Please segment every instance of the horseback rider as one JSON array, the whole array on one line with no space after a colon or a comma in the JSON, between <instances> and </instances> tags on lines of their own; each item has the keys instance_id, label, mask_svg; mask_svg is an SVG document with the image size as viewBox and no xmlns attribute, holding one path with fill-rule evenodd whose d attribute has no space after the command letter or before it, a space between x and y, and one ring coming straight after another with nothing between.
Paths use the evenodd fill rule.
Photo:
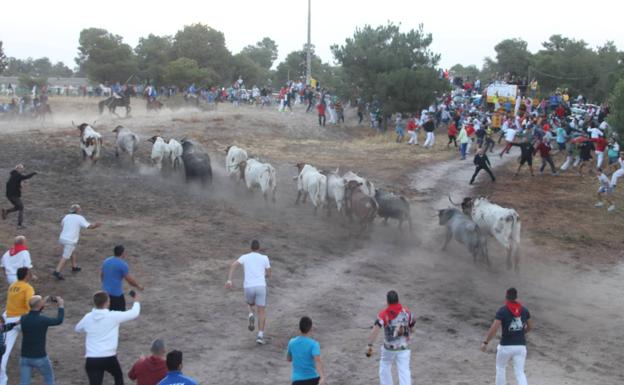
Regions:
<instances>
[{"instance_id":1,"label":"horseback rider","mask_svg":"<svg viewBox=\"0 0 624 385\"><path fill-rule=\"evenodd\" d=\"M111 87L112 95L115 99L121 99L122 97L122 87L119 82L117 82Z\"/></svg>"}]
</instances>

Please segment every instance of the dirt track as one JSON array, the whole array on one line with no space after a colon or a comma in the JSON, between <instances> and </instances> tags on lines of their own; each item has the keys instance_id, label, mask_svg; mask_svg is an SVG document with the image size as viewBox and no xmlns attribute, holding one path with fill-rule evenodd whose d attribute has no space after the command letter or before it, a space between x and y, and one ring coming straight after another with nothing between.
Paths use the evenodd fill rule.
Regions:
<instances>
[{"instance_id":1,"label":"dirt track","mask_svg":"<svg viewBox=\"0 0 624 385\"><path fill-rule=\"evenodd\" d=\"M412 357L414 384L493 384L495 354L478 352L479 345L507 286L516 285L526 306L531 310L538 329L530 336L527 372L530 384L621 384L624 380L621 322L624 305L616 293L624 290L622 265L604 272L590 265L571 266L565 254L544 257L529 239L524 241L521 274L507 273L500 247L490 246L494 269L474 265L461 246L454 244L448 253L438 252L443 231L432 216L434 207L444 207L447 192L461 197L471 170L469 164L459 167L441 143L433 152L393 144L353 127L318 129L312 116L297 110L293 115L264 110L223 108L213 113L179 112L148 116L139 112L129 120L100 119L96 128L105 135L105 158L94 169L80 164L76 132L66 123L94 119L83 104L48 124L1 125L0 173L4 176L17 161L40 172L25 188L26 220L33 259L41 278L34 285L38 292L66 297L67 321L48 333L48 349L60 384L85 384L82 356L84 337L73 332L74 325L90 307L90 294L99 288L99 265L117 243L125 243L132 271L146 287L141 318L122 327L119 356L125 371L140 354L146 354L152 338L164 336L170 348L179 348L185 352L185 372L206 384L264 384L287 383L290 370L284 356L285 344L295 332L300 315L311 315L321 346L330 384L377 383L377 362L364 356L366 336L377 311L383 307L386 290L396 288L418 319ZM411 197L416 226L413 234L400 234L394 226L377 225L368 238L355 239L342 217L313 216L311 206L295 206L294 162L301 160L326 168L352 169L371 178L378 185L388 185ZM138 166L113 158L111 129L122 123L146 139L156 133L200 139L209 150L217 177L214 187L207 191L183 185L179 177L156 175L147 164L149 146L143 141ZM242 297L240 276L235 279L236 289L227 293L223 288L228 262L247 250L250 239L258 237L272 261L274 277L270 282L266 347L255 347L252 334L246 330L246 312ZM241 186L223 177L223 147L235 142L275 165L278 170L278 204L266 206L259 196L247 194ZM88 219L104 222L102 229L83 233L77 253L84 271L59 284L49 276L58 259L58 221L72 202L80 202ZM0 224L4 246L15 233L13 219ZM9 377L12 384L18 379L18 347L11 356Z\"/></svg>"}]
</instances>

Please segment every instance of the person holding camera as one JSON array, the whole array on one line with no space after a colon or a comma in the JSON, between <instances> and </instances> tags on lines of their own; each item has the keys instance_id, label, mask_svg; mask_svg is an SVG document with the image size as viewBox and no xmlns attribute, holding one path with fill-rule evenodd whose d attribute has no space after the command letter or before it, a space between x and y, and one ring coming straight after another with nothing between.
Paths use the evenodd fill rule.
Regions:
<instances>
[{"instance_id":1,"label":"person holding camera","mask_svg":"<svg viewBox=\"0 0 624 385\"><path fill-rule=\"evenodd\" d=\"M9 286L7 293L7 301L6 310L3 315L3 319L6 324L19 322L21 316L29 313L30 309L29 301L35 294L34 288L29 283L31 276L30 269L26 267L22 267L17 270L17 281ZM10 354L15 344L21 329L19 324L6 333L5 338L5 343L6 349L2 357L0 368L0 385L7 385L8 379L6 369Z\"/></svg>"},{"instance_id":2,"label":"person holding camera","mask_svg":"<svg viewBox=\"0 0 624 385\"><path fill-rule=\"evenodd\" d=\"M22 333L22 344L20 366L21 385L29 385L31 381L32 369L38 370L44 379L45 385L55 385L54 372L46 351L46 338L48 327L60 325L63 321L64 317L64 300L60 297L49 297L43 298L39 295L35 295L29 299L30 312L20 318L20 322ZM58 307L57 317L54 318L48 317L41 314L45 307L46 303L56 303Z\"/></svg>"},{"instance_id":3,"label":"person holding camera","mask_svg":"<svg viewBox=\"0 0 624 385\"><path fill-rule=\"evenodd\" d=\"M399 380L399 385L411 385L411 378L410 363L411 353L409 347L409 340L415 323L409 310L399 303L398 293L392 290L387 293L387 299L388 307L379 313L369 337L369 341L366 354L369 358L373 353L373 344L382 328L384 332L384 343L381 349L380 365L379 369L380 385L393 385L392 372L392 364L396 363Z\"/></svg>"},{"instance_id":4,"label":"person holding camera","mask_svg":"<svg viewBox=\"0 0 624 385\"><path fill-rule=\"evenodd\" d=\"M109 310L114 311L126 311L126 305L123 288L123 281L125 280L132 286L141 291L145 289L129 273L129 266L125 260L126 256L124 245L118 245L114 247L114 256L108 257L102 265L101 272L102 290L107 293L110 299L110 305Z\"/></svg>"},{"instance_id":5,"label":"person holding camera","mask_svg":"<svg viewBox=\"0 0 624 385\"><path fill-rule=\"evenodd\" d=\"M99 291L93 297L94 309L85 315L75 327L75 331L79 333L86 333L86 363L85 368L89 381L89 385L102 385L104 372L108 372L113 376L115 385L123 385L123 373L117 358L117 352L120 324L137 318L140 313L140 294L135 292L133 307L127 311L109 311L110 300L109 295L103 291Z\"/></svg>"}]
</instances>

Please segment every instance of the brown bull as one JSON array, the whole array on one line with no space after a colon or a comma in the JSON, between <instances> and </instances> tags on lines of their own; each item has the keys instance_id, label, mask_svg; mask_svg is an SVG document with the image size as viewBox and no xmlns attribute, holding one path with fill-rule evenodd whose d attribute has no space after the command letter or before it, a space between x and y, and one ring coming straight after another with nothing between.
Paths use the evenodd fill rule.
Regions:
<instances>
[{"instance_id":1,"label":"brown bull","mask_svg":"<svg viewBox=\"0 0 624 385\"><path fill-rule=\"evenodd\" d=\"M360 234L367 229L370 224L372 224L377 214L378 209L378 205L375 199L365 194L361 187L363 183L351 180L346 184L345 189L346 215L351 219L354 217L359 221L360 227Z\"/></svg>"}]
</instances>

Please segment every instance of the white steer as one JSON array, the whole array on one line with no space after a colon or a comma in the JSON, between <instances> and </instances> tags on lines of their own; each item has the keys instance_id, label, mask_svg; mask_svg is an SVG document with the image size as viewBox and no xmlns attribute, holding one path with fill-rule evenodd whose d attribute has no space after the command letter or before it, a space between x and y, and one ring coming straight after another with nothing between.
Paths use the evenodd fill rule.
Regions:
<instances>
[{"instance_id":1,"label":"white steer","mask_svg":"<svg viewBox=\"0 0 624 385\"><path fill-rule=\"evenodd\" d=\"M316 214L318 208L322 207L326 204L327 190L327 180L326 176L322 174L314 167L310 165L301 163L297 163L296 166L300 172L296 178L297 182L298 194L295 204L298 204L302 195L304 204L308 195L314 207L314 213Z\"/></svg>"},{"instance_id":2,"label":"white steer","mask_svg":"<svg viewBox=\"0 0 624 385\"><path fill-rule=\"evenodd\" d=\"M262 163L254 159L250 159L239 162L236 169L240 170L241 179L245 181L248 190L252 190L256 188L260 189L264 197L266 202L268 202L268 196L271 194L272 203L276 201L276 189L277 183L276 172L273 166L267 163Z\"/></svg>"}]
</instances>

